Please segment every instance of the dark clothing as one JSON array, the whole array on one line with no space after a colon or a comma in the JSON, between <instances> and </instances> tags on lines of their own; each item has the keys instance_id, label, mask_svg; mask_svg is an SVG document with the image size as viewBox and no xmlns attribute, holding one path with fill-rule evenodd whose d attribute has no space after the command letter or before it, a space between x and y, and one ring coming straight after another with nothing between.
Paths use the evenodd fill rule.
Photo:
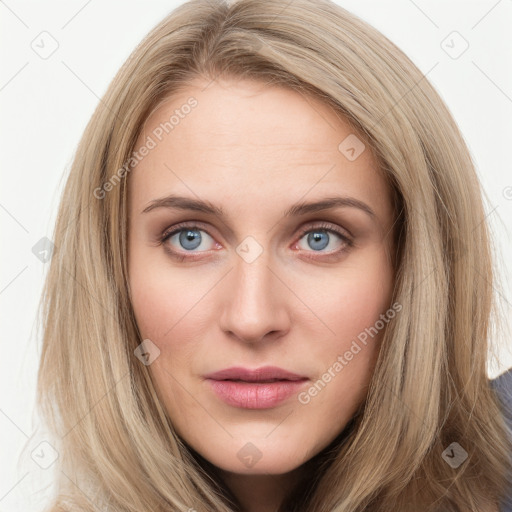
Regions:
<instances>
[{"instance_id":1,"label":"dark clothing","mask_svg":"<svg viewBox=\"0 0 512 512\"><path fill-rule=\"evenodd\" d=\"M510 430L510 434L512 438L512 368L491 381L491 385L496 391L503 405L503 410L505 418ZM503 512L512 512L512 475L510 475L509 491L507 496L501 504L500 511Z\"/></svg>"}]
</instances>

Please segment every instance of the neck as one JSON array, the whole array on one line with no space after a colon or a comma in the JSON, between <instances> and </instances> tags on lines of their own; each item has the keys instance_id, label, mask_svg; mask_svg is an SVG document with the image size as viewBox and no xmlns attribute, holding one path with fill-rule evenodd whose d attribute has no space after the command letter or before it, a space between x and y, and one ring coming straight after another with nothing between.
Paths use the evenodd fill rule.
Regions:
<instances>
[{"instance_id":1,"label":"neck","mask_svg":"<svg viewBox=\"0 0 512 512\"><path fill-rule=\"evenodd\" d=\"M277 512L280 506L286 497L298 482L302 475L303 471L302 466L288 473L276 475L266 474L262 474L252 475L233 473L222 470L219 471L220 476L240 503L242 507L243 512Z\"/></svg>"}]
</instances>

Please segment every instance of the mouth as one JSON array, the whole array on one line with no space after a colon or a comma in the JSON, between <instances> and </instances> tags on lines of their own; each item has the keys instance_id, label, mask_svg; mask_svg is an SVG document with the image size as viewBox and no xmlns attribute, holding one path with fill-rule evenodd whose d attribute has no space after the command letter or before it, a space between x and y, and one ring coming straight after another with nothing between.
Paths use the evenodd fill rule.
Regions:
<instances>
[{"instance_id":1,"label":"mouth","mask_svg":"<svg viewBox=\"0 0 512 512\"><path fill-rule=\"evenodd\" d=\"M310 378L275 367L266 367L254 370L238 367L234 367L207 375L205 379L216 396L229 406L246 409L267 409L275 407L284 402L299 391Z\"/></svg>"}]
</instances>

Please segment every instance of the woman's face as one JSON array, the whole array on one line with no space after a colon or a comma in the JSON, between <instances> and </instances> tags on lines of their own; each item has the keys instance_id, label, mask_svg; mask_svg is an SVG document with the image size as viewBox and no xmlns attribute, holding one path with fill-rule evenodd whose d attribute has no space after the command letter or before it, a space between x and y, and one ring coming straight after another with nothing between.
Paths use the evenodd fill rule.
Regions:
<instances>
[{"instance_id":1,"label":"woman's face","mask_svg":"<svg viewBox=\"0 0 512 512\"><path fill-rule=\"evenodd\" d=\"M343 429L365 397L384 329L390 317L393 271L391 261L393 215L389 191L369 148L323 103L283 88L236 80L207 82L197 81L152 112L136 145L140 161L130 173L129 282L135 314L143 339L147 365L159 395L178 434L198 453L225 472L280 475L294 470L328 445ZM206 376L232 367L245 368L249 373ZM268 365L295 375L276 373L250 373Z\"/></svg>"}]
</instances>

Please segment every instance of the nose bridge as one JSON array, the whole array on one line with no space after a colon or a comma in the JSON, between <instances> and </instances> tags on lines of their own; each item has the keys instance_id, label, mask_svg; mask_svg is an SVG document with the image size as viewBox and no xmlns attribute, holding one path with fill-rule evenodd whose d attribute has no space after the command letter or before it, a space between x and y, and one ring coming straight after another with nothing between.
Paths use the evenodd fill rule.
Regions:
<instances>
[{"instance_id":1,"label":"nose bridge","mask_svg":"<svg viewBox=\"0 0 512 512\"><path fill-rule=\"evenodd\" d=\"M237 247L237 253L234 263L234 268L230 275L228 286L228 297L224 304L224 310L221 317L223 330L232 333L238 338L248 341L257 341L270 332L279 331L287 328L286 311L279 288L281 284L272 270L272 259L269 250L263 248L260 244L256 245L253 240L246 240Z\"/></svg>"}]
</instances>

